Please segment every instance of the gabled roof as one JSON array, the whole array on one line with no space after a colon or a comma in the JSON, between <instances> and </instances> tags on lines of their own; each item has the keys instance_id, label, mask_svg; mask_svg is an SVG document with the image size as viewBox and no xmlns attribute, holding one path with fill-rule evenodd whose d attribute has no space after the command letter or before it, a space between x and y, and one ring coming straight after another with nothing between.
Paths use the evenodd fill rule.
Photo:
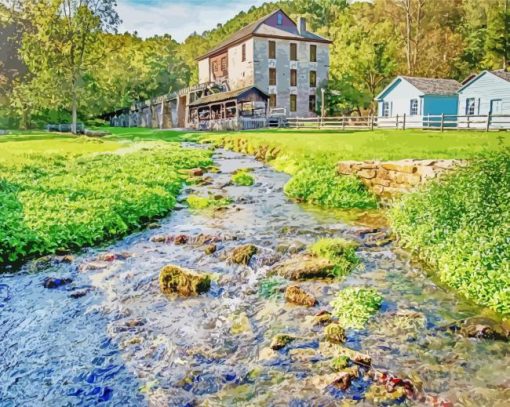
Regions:
<instances>
[{"instance_id":1,"label":"gabled roof","mask_svg":"<svg viewBox=\"0 0 510 407\"><path fill-rule=\"evenodd\" d=\"M202 97L193 102L188 105L191 107L196 106L229 100L238 98L247 92L253 89L257 91L266 98L270 97L258 88L254 86L250 86L243 88L227 92L221 92Z\"/></svg>"},{"instance_id":2,"label":"gabled roof","mask_svg":"<svg viewBox=\"0 0 510 407\"><path fill-rule=\"evenodd\" d=\"M425 95L438 96L455 96L461 85L458 81L451 79L429 78L405 76L397 76L376 98L376 100L380 100L384 95L390 91L399 83L404 80L413 86Z\"/></svg>"},{"instance_id":3,"label":"gabled roof","mask_svg":"<svg viewBox=\"0 0 510 407\"><path fill-rule=\"evenodd\" d=\"M198 61L223 51L233 44L240 42L253 36L270 37L289 39L321 42L330 44L331 41L316 34L306 31L303 34L293 33L264 23L278 12L283 14L296 25L294 21L281 9L278 9L273 12L246 26L241 29L212 49L205 54L197 58Z\"/></svg>"},{"instance_id":4,"label":"gabled roof","mask_svg":"<svg viewBox=\"0 0 510 407\"><path fill-rule=\"evenodd\" d=\"M472 77L470 80L463 82L463 86L458 90L459 92L463 90L479 79L483 76L487 74L491 74L495 76L508 82L510 82L510 72L503 70L494 70L492 71L486 70L484 71L483 71L477 75Z\"/></svg>"}]
</instances>

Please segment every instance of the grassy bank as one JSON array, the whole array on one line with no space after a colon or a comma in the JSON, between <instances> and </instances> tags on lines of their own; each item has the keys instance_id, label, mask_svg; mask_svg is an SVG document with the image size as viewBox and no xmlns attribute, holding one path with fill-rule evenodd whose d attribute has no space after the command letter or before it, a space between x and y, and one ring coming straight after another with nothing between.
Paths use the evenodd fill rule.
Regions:
<instances>
[{"instance_id":1,"label":"grassy bank","mask_svg":"<svg viewBox=\"0 0 510 407\"><path fill-rule=\"evenodd\" d=\"M121 236L166 213L173 207L184 180L179 170L210 164L210 152L184 149L175 143L151 142L136 142L120 137L101 140L43 133L32 133L27 135L15 135L1 138L0 146L0 263L17 262L25 258L92 245L110 238Z\"/></svg>"}]
</instances>

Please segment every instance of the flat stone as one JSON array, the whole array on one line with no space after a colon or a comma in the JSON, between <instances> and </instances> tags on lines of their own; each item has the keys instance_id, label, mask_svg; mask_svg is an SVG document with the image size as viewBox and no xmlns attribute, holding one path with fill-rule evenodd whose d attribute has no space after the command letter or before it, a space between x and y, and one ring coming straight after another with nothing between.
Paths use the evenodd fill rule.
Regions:
<instances>
[{"instance_id":1,"label":"flat stone","mask_svg":"<svg viewBox=\"0 0 510 407\"><path fill-rule=\"evenodd\" d=\"M371 179L376 177L376 171L372 169L362 169L355 174L360 178Z\"/></svg>"},{"instance_id":2,"label":"flat stone","mask_svg":"<svg viewBox=\"0 0 510 407\"><path fill-rule=\"evenodd\" d=\"M388 170L399 172L407 173L411 174L415 173L417 169L416 166L408 163L402 162L385 162L387 163L382 163L382 167Z\"/></svg>"},{"instance_id":3,"label":"flat stone","mask_svg":"<svg viewBox=\"0 0 510 407\"><path fill-rule=\"evenodd\" d=\"M292 280L301 280L317 278L327 278L331 276L331 273L335 266L330 260L307 255L297 255L276 265L270 272L272 274L276 274L282 277Z\"/></svg>"}]
</instances>

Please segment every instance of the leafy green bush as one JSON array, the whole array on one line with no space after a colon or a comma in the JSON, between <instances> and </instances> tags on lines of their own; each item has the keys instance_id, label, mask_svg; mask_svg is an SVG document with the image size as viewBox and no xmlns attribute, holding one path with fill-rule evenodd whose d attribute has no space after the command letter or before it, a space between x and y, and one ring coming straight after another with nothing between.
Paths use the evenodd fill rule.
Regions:
<instances>
[{"instance_id":1,"label":"leafy green bush","mask_svg":"<svg viewBox=\"0 0 510 407\"><path fill-rule=\"evenodd\" d=\"M151 219L165 214L173 207L184 180L176 171L182 168L191 168L210 164L210 153L200 150L185 150L177 146L148 144L143 144L144 148L137 148L123 154L109 153L91 155L43 153L29 153L0 159L0 264L19 261L25 258L92 245L104 240L123 235L130 231L138 228Z\"/></svg>"},{"instance_id":2,"label":"leafy green bush","mask_svg":"<svg viewBox=\"0 0 510 407\"><path fill-rule=\"evenodd\" d=\"M252 186L254 183L254 177L247 172L245 171L237 171L232 177L232 181L235 185L242 186Z\"/></svg>"},{"instance_id":3,"label":"leafy green bush","mask_svg":"<svg viewBox=\"0 0 510 407\"><path fill-rule=\"evenodd\" d=\"M430 183L421 190L405 197L390 213L391 220L402 245L416 253L418 257L438 270L440 280L481 305L487 306L505 315L510 315L510 151L500 152L476 159L469 167L457 170L438 182Z\"/></svg>"},{"instance_id":4,"label":"leafy green bush","mask_svg":"<svg viewBox=\"0 0 510 407\"><path fill-rule=\"evenodd\" d=\"M310 252L316 256L326 258L335 264L335 267L332 274L336 277L346 276L350 272L361 262L355 252L358 245L356 242L340 238L325 238L317 241L309 248Z\"/></svg>"},{"instance_id":5,"label":"leafy green bush","mask_svg":"<svg viewBox=\"0 0 510 407\"><path fill-rule=\"evenodd\" d=\"M317 165L313 164L300 169L285 186L285 193L290 197L302 202L306 202L328 208L340 208L345 209L356 208L365 209L377 207L377 201L374 195L367 190L360 180L353 176L338 176L333 166Z\"/></svg>"},{"instance_id":6,"label":"leafy green bush","mask_svg":"<svg viewBox=\"0 0 510 407\"><path fill-rule=\"evenodd\" d=\"M376 290L372 289L357 287L348 287L339 292L336 297L331 303L334 313L338 318L340 325L346 328L363 329L367 321L377 312L381 305L383 298Z\"/></svg>"}]
</instances>

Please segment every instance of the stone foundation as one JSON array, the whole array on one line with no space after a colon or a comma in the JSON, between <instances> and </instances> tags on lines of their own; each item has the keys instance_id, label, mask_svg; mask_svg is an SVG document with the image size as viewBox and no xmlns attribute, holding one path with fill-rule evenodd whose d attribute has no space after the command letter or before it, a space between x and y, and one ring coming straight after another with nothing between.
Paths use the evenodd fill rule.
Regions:
<instances>
[{"instance_id":1,"label":"stone foundation","mask_svg":"<svg viewBox=\"0 0 510 407\"><path fill-rule=\"evenodd\" d=\"M355 175L371 190L378 196L387 197L409 192L426 182L437 177L442 173L464 163L459 160L410 160L391 161L347 161L339 162L337 166L337 172L341 175Z\"/></svg>"}]
</instances>

